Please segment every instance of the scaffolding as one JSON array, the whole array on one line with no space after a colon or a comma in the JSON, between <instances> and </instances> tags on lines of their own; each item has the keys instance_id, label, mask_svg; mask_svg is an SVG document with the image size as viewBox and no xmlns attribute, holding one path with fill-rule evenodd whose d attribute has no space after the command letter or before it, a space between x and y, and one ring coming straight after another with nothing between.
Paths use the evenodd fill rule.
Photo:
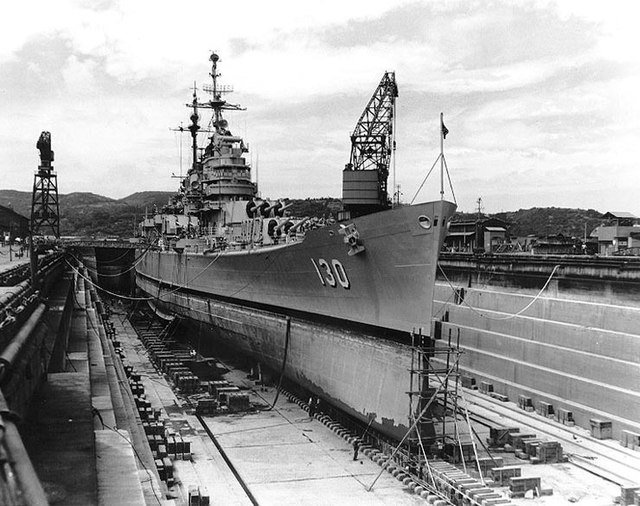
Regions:
<instances>
[{"instance_id":1,"label":"scaffolding","mask_svg":"<svg viewBox=\"0 0 640 506\"><path fill-rule=\"evenodd\" d=\"M408 441L435 446L441 448L447 443L455 441L455 434L451 436L449 427L455 422L455 414L458 410L457 402L458 398L458 391L459 334L454 344L450 331L447 345L436 344L436 340L415 331L411 335L411 357L409 403L410 422L417 427ZM430 403L429 409L423 409Z\"/></svg>"},{"instance_id":2,"label":"scaffolding","mask_svg":"<svg viewBox=\"0 0 640 506\"><path fill-rule=\"evenodd\" d=\"M421 330L411 333L411 358L409 400L410 426L414 428L407 439L406 454L409 468L420 478L431 485L434 490L439 489L431 474L429 460L452 454L456 455L458 450L451 451L451 448L459 448L462 462L464 466L464 458L461 443L461 436L457 420L459 394L458 389L458 365L460 356L459 341L459 333L454 343L450 331L446 344L424 335Z\"/></svg>"}]
</instances>

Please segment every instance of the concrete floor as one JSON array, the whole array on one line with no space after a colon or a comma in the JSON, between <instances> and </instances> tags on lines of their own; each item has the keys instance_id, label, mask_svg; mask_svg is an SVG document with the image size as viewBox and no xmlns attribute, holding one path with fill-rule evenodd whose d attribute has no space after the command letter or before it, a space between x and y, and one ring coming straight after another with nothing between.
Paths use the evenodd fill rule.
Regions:
<instances>
[{"instance_id":1,"label":"concrete floor","mask_svg":"<svg viewBox=\"0 0 640 506\"><path fill-rule=\"evenodd\" d=\"M349 444L284 396L280 396L275 410L259 409L251 413L203 417L204 421L260 505L336 504L409 505L425 504L424 500L414 495L387 472L383 472L372 491L366 491L380 471L380 467L362 454L357 462L352 461L352 448ZM172 491L178 500L186 501L188 488L193 485L207 488L212 504L244 505L251 503L221 455L184 399L176 396L164 379L148 360L147 353L129 323L114 316L114 320L128 360L141 373L147 396L154 407L162 408L167 422L191 441L193 460L174 462L178 484ZM567 431L576 437L571 442L561 441L566 453L613 460L611 469L634 480L640 456L628 451L620 452L616 441L606 442L591 440L586 432L576 428L568 429L553 422L517 409L512 403L506 404L469 392L469 408L512 426L515 419L522 432L531 430L546 439L566 437ZM543 488L553 488L553 495L535 499L532 503L540 505L571 504L601 506L613 504L620 493L620 487L571 463L532 465L518 459L512 454L497 454L505 458L505 465L521 465L523 476L541 476ZM261 389L247 379L247 372L230 368L224 379L250 392L252 404L264 408L272 404L276 392L274 388ZM513 504L531 504L532 500L512 499ZM477 426L482 438L487 434ZM606 446L611 447L609 456Z\"/></svg>"},{"instance_id":2,"label":"concrete floor","mask_svg":"<svg viewBox=\"0 0 640 506\"><path fill-rule=\"evenodd\" d=\"M382 469L362 454L357 461L353 461L353 449L349 444L317 420L309 418L307 412L281 395L275 410L204 418L213 434L260 505L334 505L339 504L360 505L423 505L425 501L412 493L388 473L384 471L372 491L366 490ZM186 502L189 487L194 485L208 488L212 504L243 505L251 503L217 449L183 399L178 398L148 360L146 351L128 322L114 315L113 319L128 360L141 374L147 397L154 407L162 407L169 424L177 428L191 441L193 461L174 461L175 471L179 484L172 492ZM274 387L262 391L246 379L246 371L230 371L224 378L238 386L255 389L251 393L251 404L266 406L271 404L276 393Z\"/></svg>"},{"instance_id":3,"label":"concrete floor","mask_svg":"<svg viewBox=\"0 0 640 506\"><path fill-rule=\"evenodd\" d=\"M497 421L509 426L515 425L522 427L521 431L534 432L546 439L557 439L563 444L563 453L584 457L588 460L594 460L601 466L615 475L610 477L626 481L630 484L638 482L640 478L640 452L621 446L617 440L611 439L601 440L593 438L588 431L577 426L569 427L531 412L526 412L520 409L512 402L500 402L485 395L467 391L465 395L471 404L470 409L485 416L490 416Z\"/></svg>"},{"instance_id":4,"label":"concrete floor","mask_svg":"<svg viewBox=\"0 0 640 506\"><path fill-rule=\"evenodd\" d=\"M11 246L11 253L9 250L9 246L0 246L0 272L3 272L21 264L25 264L30 262L29 258L26 254L21 257L16 257L15 253L19 250L19 247Z\"/></svg>"},{"instance_id":5,"label":"concrete floor","mask_svg":"<svg viewBox=\"0 0 640 506\"><path fill-rule=\"evenodd\" d=\"M567 427L533 413L526 412L517 408L513 402L504 403L478 393L465 389L465 396L468 402L468 409L504 425L520 427L520 432L534 433L539 437L546 440L559 440L564 448L562 453L585 457L582 461L596 463L624 477L629 483L640 482L640 453L621 447L616 440L597 440L591 437L587 431L578 427ZM591 506L613 505L620 494L620 485L579 467L571 462L566 463L533 465L516 458L513 453L493 453L497 456L505 457L505 465L519 465L522 469L522 476L540 476L543 489L549 488L553 489L553 495L535 499L535 505L564 505L572 503ZM529 505L533 502L528 499L511 499L514 504Z\"/></svg>"}]
</instances>

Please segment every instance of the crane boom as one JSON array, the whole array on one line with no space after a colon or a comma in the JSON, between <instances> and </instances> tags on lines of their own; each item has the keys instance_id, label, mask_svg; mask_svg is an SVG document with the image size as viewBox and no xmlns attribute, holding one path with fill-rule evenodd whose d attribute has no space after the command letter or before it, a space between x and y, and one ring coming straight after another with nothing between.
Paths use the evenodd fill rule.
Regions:
<instances>
[{"instance_id":1,"label":"crane boom","mask_svg":"<svg viewBox=\"0 0 640 506\"><path fill-rule=\"evenodd\" d=\"M395 103L398 93L394 72L385 72L379 84L361 115L351 136L351 151L350 160L343 173L343 206L353 217L379 211L391 207L387 191L387 182L394 144L393 120L395 113Z\"/></svg>"}]
</instances>

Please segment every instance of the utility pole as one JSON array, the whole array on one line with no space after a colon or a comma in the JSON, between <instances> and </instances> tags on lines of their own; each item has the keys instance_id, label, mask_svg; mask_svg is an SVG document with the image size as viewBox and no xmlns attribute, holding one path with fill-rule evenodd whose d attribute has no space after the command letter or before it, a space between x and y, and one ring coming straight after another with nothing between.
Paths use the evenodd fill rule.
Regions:
<instances>
[{"instance_id":1,"label":"utility pole","mask_svg":"<svg viewBox=\"0 0 640 506\"><path fill-rule=\"evenodd\" d=\"M478 221L481 217L483 208L482 203L482 198L481 196L476 200L477 206L477 215Z\"/></svg>"},{"instance_id":2,"label":"utility pole","mask_svg":"<svg viewBox=\"0 0 640 506\"><path fill-rule=\"evenodd\" d=\"M441 111L440 118L441 122L440 141L440 192L441 200L444 200L444 140L448 131L444 125L443 118L443 114Z\"/></svg>"},{"instance_id":3,"label":"utility pole","mask_svg":"<svg viewBox=\"0 0 640 506\"><path fill-rule=\"evenodd\" d=\"M400 192L401 185L400 184L396 184L398 185L395 185L395 189L396 189L394 197L394 205L397 206L400 204L400 197L402 194L401 190Z\"/></svg>"}]
</instances>

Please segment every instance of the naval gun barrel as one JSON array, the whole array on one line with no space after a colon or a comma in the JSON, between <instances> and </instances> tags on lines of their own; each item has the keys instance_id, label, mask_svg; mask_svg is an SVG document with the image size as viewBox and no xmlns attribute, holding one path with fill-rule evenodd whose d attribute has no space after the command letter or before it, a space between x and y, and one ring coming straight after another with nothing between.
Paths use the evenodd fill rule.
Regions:
<instances>
[{"instance_id":1,"label":"naval gun barrel","mask_svg":"<svg viewBox=\"0 0 640 506\"><path fill-rule=\"evenodd\" d=\"M294 225L290 228L289 233L297 231L300 227L310 219L310 217L305 217L304 219Z\"/></svg>"},{"instance_id":2,"label":"naval gun barrel","mask_svg":"<svg viewBox=\"0 0 640 506\"><path fill-rule=\"evenodd\" d=\"M226 135L217 135L217 138L225 142L231 143L240 142L242 141L242 138L238 136Z\"/></svg>"},{"instance_id":3,"label":"naval gun barrel","mask_svg":"<svg viewBox=\"0 0 640 506\"><path fill-rule=\"evenodd\" d=\"M287 218L287 219L283 221L275 227L275 231L280 231L286 224L290 222L290 218Z\"/></svg>"},{"instance_id":4,"label":"naval gun barrel","mask_svg":"<svg viewBox=\"0 0 640 506\"><path fill-rule=\"evenodd\" d=\"M292 203L286 204L281 201L277 201L271 206L266 210L269 211L273 210L273 214L276 216L283 216L285 210L293 205Z\"/></svg>"}]
</instances>

